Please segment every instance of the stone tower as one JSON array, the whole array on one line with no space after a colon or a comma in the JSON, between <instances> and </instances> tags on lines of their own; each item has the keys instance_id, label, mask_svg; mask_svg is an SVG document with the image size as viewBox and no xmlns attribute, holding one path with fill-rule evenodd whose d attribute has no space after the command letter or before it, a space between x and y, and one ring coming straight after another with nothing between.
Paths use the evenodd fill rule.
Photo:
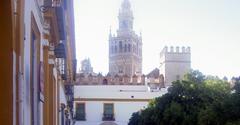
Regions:
<instances>
[{"instance_id":1,"label":"stone tower","mask_svg":"<svg viewBox=\"0 0 240 125\"><path fill-rule=\"evenodd\" d=\"M161 73L164 77L165 81L164 80L165 86L169 86L173 83L171 82L182 79L185 74L190 71L191 67L191 54L190 47L184 48L186 47L182 47L180 51L180 49L179 47L175 47L175 48L171 46L169 51L168 47L164 47L160 54L160 75Z\"/></svg>"},{"instance_id":2,"label":"stone tower","mask_svg":"<svg viewBox=\"0 0 240 125\"><path fill-rule=\"evenodd\" d=\"M89 57L88 59L84 59L81 63L81 72L84 73L93 73L93 66L92 68L91 63Z\"/></svg>"},{"instance_id":3,"label":"stone tower","mask_svg":"<svg viewBox=\"0 0 240 125\"><path fill-rule=\"evenodd\" d=\"M109 72L112 74L119 74L117 73L125 74L129 76L133 76L135 74L142 74L142 37L137 35L133 30L133 19L134 19L129 0L124 0L122 3L121 8L119 12L118 18L119 22L119 28L117 31L117 36L111 34L111 30L109 36Z\"/></svg>"}]
</instances>

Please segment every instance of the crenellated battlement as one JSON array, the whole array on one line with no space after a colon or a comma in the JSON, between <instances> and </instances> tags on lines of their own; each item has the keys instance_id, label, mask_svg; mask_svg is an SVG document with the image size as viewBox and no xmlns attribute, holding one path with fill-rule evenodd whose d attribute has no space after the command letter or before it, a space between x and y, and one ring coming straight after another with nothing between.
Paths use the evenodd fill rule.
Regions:
<instances>
[{"instance_id":1,"label":"crenellated battlement","mask_svg":"<svg viewBox=\"0 0 240 125\"><path fill-rule=\"evenodd\" d=\"M183 47L175 46L177 47L169 46L171 47L165 46L161 52L160 55L163 55L167 53L191 53L191 48L190 47L186 47L182 46Z\"/></svg>"},{"instance_id":2,"label":"crenellated battlement","mask_svg":"<svg viewBox=\"0 0 240 125\"><path fill-rule=\"evenodd\" d=\"M191 56L191 52L190 47L186 47L182 46L182 47L177 46L175 47L171 46L169 47L165 46L161 52L160 55L160 62L163 63L167 61L170 62L168 61L172 62L170 61L175 62L190 62Z\"/></svg>"},{"instance_id":3,"label":"crenellated battlement","mask_svg":"<svg viewBox=\"0 0 240 125\"><path fill-rule=\"evenodd\" d=\"M146 83L150 84L154 84L161 85L163 84L162 76L154 77L150 77L152 76L147 77L144 75L134 75L130 77L131 76L120 74L113 75L107 74L109 75L104 76L100 74L96 75L81 73L79 74L77 74L75 85L145 85Z\"/></svg>"}]
</instances>

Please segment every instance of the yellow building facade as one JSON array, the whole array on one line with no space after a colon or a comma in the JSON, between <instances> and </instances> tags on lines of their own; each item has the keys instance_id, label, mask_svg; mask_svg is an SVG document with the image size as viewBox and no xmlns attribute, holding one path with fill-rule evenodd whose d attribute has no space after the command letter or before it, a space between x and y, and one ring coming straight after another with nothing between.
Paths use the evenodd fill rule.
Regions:
<instances>
[{"instance_id":1,"label":"yellow building facade","mask_svg":"<svg viewBox=\"0 0 240 125\"><path fill-rule=\"evenodd\" d=\"M10 125L69 125L73 123L73 114L72 110L73 106L73 83L75 79L76 65L74 26L73 5L73 1L65 0L4 0L0 2L0 8L1 28L0 33L2 38L0 43L1 45L1 50L0 55L2 59L0 68L1 78L1 82L0 90L2 102L1 104L2 110L0 113L1 117L1 124Z\"/></svg>"}]
</instances>

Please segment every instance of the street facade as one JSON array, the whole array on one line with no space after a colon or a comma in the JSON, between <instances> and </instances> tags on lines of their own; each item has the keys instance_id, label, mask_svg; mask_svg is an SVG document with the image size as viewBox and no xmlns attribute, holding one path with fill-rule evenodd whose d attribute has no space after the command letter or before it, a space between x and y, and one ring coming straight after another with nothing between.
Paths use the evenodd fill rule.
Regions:
<instances>
[{"instance_id":1,"label":"street facade","mask_svg":"<svg viewBox=\"0 0 240 125\"><path fill-rule=\"evenodd\" d=\"M1 65L1 74L4 85L1 85L1 96L4 101L3 105L4 109L0 112L2 124L9 125L70 125L74 124L73 115L73 83L75 79L76 66L75 42L73 8L73 1L65 0L4 0L0 2L1 14L1 36L3 36L1 43L1 57L5 58ZM9 107L5 108L7 104Z\"/></svg>"}]
</instances>

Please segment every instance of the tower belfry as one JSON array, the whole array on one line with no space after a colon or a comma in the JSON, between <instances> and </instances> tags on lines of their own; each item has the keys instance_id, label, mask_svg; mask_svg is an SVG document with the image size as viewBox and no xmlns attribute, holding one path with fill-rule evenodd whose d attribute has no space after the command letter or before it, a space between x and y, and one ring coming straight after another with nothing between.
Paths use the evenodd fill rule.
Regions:
<instances>
[{"instance_id":1,"label":"tower belfry","mask_svg":"<svg viewBox=\"0 0 240 125\"><path fill-rule=\"evenodd\" d=\"M119 31L125 32L128 31L132 31L133 27L133 14L131 8L131 6L129 0L124 0L121 7L118 17L119 21Z\"/></svg>"},{"instance_id":2,"label":"tower belfry","mask_svg":"<svg viewBox=\"0 0 240 125\"><path fill-rule=\"evenodd\" d=\"M109 72L112 74L116 74L120 73L125 75L132 76L135 74L142 74L142 38L134 32L133 27L133 19L134 21L133 13L131 9L131 5L129 1L130 0L123 0L121 7L119 11L118 19L119 23L119 27L117 31L117 36L112 36L110 32L109 41Z\"/></svg>"}]
</instances>

